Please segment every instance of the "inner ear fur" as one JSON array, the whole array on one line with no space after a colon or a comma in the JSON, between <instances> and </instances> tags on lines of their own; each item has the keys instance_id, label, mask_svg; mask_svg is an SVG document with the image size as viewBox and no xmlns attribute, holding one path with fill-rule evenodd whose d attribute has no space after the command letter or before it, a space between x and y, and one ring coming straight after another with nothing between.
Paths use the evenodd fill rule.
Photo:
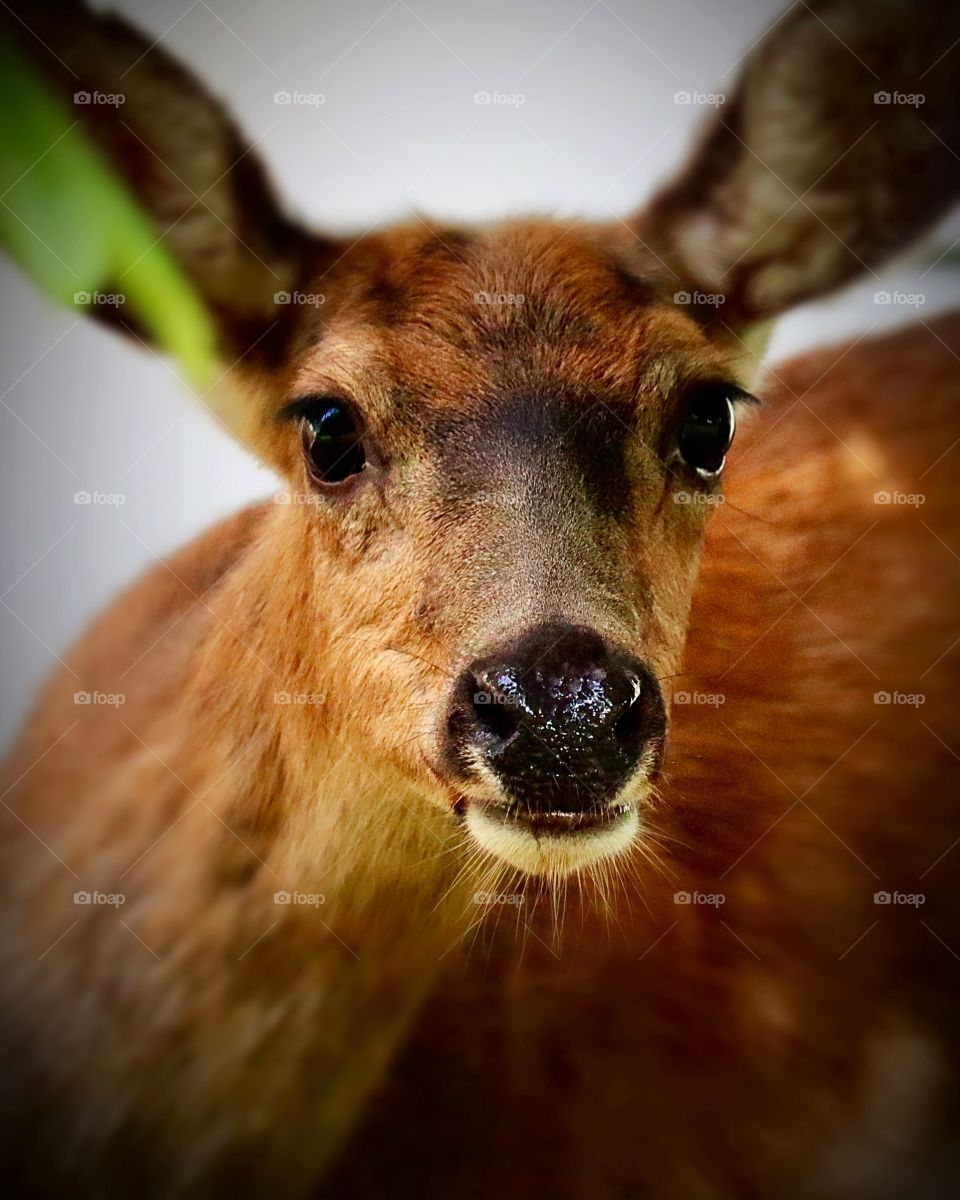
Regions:
<instances>
[{"instance_id":1,"label":"inner ear fur","mask_svg":"<svg viewBox=\"0 0 960 1200\"><path fill-rule=\"evenodd\" d=\"M960 186L960 106L956 102L960 55L960 6L953 0L821 0L793 7L747 57L734 93L719 107L686 167L632 222L639 237L676 273L678 287L724 296L724 303L711 308L725 321L755 324L873 269L920 234L954 205Z\"/></svg>"}]
</instances>

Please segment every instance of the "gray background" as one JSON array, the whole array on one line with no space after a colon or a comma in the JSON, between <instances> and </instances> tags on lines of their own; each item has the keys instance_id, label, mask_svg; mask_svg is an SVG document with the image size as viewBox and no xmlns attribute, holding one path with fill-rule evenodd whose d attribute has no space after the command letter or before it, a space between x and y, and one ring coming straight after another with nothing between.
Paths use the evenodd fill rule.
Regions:
<instances>
[{"instance_id":1,"label":"gray background","mask_svg":"<svg viewBox=\"0 0 960 1200\"><path fill-rule=\"evenodd\" d=\"M121 0L113 5L183 58L226 100L270 166L295 213L323 228L358 232L414 209L424 214L472 219L519 213L622 215L638 204L680 161L704 109L674 103L676 91L731 91L738 60L783 7L779 0L543 0L476 4L447 0L255 3L251 0ZM5 260L0 265L0 417L3 503L0 507L0 636L4 684L0 698L0 740L8 740L40 682L92 614L130 578L213 520L273 488L275 480L213 426L167 363L41 298ZM788 317L777 329L771 356L917 317L913 310L877 307L872 295L879 286L924 292L923 318L957 299L957 268L931 265L960 232L953 221L883 276ZM82 507L72 497L81 490L124 494L123 507ZM276 91L323 92L322 108L278 106ZM522 93L522 107L476 105L476 91Z\"/></svg>"}]
</instances>

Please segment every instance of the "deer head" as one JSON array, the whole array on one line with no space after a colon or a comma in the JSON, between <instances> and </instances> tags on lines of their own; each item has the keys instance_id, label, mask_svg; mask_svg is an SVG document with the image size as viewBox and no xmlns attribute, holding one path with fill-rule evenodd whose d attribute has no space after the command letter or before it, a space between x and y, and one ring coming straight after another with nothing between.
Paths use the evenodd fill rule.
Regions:
<instances>
[{"instance_id":1,"label":"deer head","mask_svg":"<svg viewBox=\"0 0 960 1200\"><path fill-rule=\"evenodd\" d=\"M530 875L561 876L626 850L641 829L669 727L664 681L679 670L702 535L739 416L747 410L762 331L776 315L877 265L947 209L958 183L957 114L949 73L928 70L959 22L950 6L825 0L794 7L747 57L741 81L680 177L624 222L566 225L531 218L471 229L417 220L385 232L338 239L311 234L284 216L253 157L217 104L183 70L124 23L63 3L23 11L44 48L12 24L26 51L66 89L125 93L122 110L77 110L148 211L218 322L224 377L209 402L224 424L283 479L283 491L235 591L256 596L256 636L298 685L328 697L322 710L274 707L278 746L308 763L332 737L345 740L360 762L388 764L494 857ZM875 102L879 91L927 94L922 110ZM267 705L263 688L251 690L249 704Z\"/></svg>"}]
</instances>

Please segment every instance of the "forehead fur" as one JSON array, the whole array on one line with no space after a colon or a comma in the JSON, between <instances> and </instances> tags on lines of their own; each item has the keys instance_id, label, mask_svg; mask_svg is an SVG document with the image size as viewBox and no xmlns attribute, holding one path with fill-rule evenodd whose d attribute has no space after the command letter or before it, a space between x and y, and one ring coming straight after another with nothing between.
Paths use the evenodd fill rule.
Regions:
<instances>
[{"instance_id":1,"label":"forehead fur","mask_svg":"<svg viewBox=\"0 0 960 1200\"><path fill-rule=\"evenodd\" d=\"M566 226L550 221L517 221L475 230L413 224L364 238L330 266L315 273L305 287L324 296L324 304L299 312L289 387L294 394L331 386L428 402L434 409L474 410L492 395L518 394L542 389L614 403L664 400L682 381L728 371L726 357L695 321L671 302L676 280L665 281L662 269L623 249L603 226Z\"/></svg>"}]
</instances>

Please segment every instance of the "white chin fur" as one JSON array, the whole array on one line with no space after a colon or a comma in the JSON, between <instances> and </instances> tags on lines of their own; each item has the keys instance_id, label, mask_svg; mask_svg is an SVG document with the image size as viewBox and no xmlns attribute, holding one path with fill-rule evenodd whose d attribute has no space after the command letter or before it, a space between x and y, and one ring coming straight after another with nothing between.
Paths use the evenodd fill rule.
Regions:
<instances>
[{"instance_id":1,"label":"white chin fur","mask_svg":"<svg viewBox=\"0 0 960 1200\"><path fill-rule=\"evenodd\" d=\"M560 835L534 834L520 822L504 821L485 815L482 807L469 805L464 821L474 840L486 851L513 867L530 875L557 878L589 867L600 861L622 853L629 848L637 833L639 820L635 806L602 827Z\"/></svg>"}]
</instances>

